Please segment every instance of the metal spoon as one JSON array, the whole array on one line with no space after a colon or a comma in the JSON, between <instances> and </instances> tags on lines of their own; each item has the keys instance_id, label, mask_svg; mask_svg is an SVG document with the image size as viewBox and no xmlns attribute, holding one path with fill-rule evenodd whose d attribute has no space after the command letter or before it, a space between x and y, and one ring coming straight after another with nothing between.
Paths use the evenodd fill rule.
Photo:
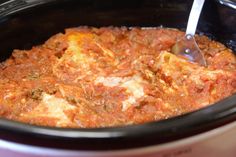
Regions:
<instances>
[{"instance_id":1,"label":"metal spoon","mask_svg":"<svg viewBox=\"0 0 236 157\"><path fill-rule=\"evenodd\" d=\"M188 59L189 61L198 63L199 64L203 66L207 66L206 61L197 44L195 40L194 35L196 31L197 25L200 15L205 0L194 0L191 11L189 16L186 33L184 37L177 41L175 45L172 48L172 53L182 56Z\"/></svg>"}]
</instances>

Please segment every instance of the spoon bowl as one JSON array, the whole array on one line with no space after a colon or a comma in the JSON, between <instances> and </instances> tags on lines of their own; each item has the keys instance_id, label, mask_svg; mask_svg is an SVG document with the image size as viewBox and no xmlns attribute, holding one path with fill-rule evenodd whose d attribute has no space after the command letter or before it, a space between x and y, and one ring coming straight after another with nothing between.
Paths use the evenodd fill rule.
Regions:
<instances>
[{"instance_id":1,"label":"spoon bowl","mask_svg":"<svg viewBox=\"0 0 236 157\"><path fill-rule=\"evenodd\" d=\"M184 37L177 41L175 45L171 48L172 53L177 54L175 55L181 56L192 62L195 62L202 66L207 66L207 64L203 54L201 52L195 40L194 35L196 31L197 25L201 12L205 0L194 0L191 11L189 16L186 33Z\"/></svg>"},{"instance_id":2,"label":"spoon bowl","mask_svg":"<svg viewBox=\"0 0 236 157\"><path fill-rule=\"evenodd\" d=\"M207 66L206 61L197 44L193 35L188 34L176 42L176 44L172 47L171 52L179 56L183 57L192 62L195 62L202 66Z\"/></svg>"}]
</instances>

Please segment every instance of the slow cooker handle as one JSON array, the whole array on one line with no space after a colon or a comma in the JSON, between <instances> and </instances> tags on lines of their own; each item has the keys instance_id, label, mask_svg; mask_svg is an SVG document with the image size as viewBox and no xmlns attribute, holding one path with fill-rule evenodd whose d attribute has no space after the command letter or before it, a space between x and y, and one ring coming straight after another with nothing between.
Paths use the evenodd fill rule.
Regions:
<instances>
[{"instance_id":1,"label":"slow cooker handle","mask_svg":"<svg viewBox=\"0 0 236 157\"><path fill-rule=\"evenodd\" d=\"M26 8L32 7L39 4L46 3L52 1L56 1L54 0L9 0L5 2L0 4L0 17L3 17L10 14L20 10L22 10Z\"/></svg>"}]
</instances>

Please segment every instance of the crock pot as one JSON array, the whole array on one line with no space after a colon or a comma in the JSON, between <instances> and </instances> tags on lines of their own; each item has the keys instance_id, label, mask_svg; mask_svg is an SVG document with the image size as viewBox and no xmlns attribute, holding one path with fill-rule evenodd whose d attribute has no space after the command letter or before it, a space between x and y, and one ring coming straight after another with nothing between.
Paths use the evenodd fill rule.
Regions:
<instances>
[{"instance_id":1,"label":"crock pot","mask_svg":"<svg viewBox=\"0 0 236 157\"><path fill-rule=\"evenodd\" d=\"M76 129L43 127L25 124L0 118L0 157L7 157L93 157L91 156L102 157L108 156L115 157L185 157L189 156L194 157L236 157L236 142L235 138L236 130L236 95L233 95L215 104L191 113L165 120L138 125L110 128ZM34 45L41 44L52 35L62 31L66 28L84 25L100 27L101 26L125 26L154 27L159 26L168 27L185 28L192 1L188 0L13 0L1 1L0 8L0 60L2 61L9 57L13 49L29 49ZM200 20L197 33L206 35L225 44L236 52L236 33L235 20L231 20L236 18L235 1L225 0L206 0Z\"/></svg>"}]
</instances>

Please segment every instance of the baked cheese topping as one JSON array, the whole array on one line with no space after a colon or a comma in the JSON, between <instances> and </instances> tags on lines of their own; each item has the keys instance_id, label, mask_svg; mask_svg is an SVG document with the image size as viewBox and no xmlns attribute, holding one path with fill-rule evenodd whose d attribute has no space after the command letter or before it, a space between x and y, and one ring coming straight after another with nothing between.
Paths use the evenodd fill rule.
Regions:
<instances>
[{"instance_id":1,"label":"baked cheese topping","mask_svg":"<svg viewBox=\"0 0 236 157\"><path fill-rule=\"evenodd\" d=\"M34 118L36 114L39 117L43 117L54 118L57 120L56 125L57 126L67 126L71 121L67 115L66 116L65 111L70 111L76 108L74 106L70 104L65 100L64 99L55 97L55 96L44 93L42 93L42 99L38 106L28 113L22 113L21 115L22 117L33 118Z\"/></svg>"},{"instance_id":2,"label":"baked cheese topping","mask_svg":"<svg viewBox=\"0 0 236 157\"><path fill-rule=\"evenodd\" d=\"M111 77L105 77L107 78L102 77L98 77L95 81L96 84L101 83L105 86L109 87L113 87L118 86L116 87L121 87L125 88L126 92L130 95L126 100L122 101L122 111L123 111L127 110L130 106L135 104L138 101L136 100L145 96L144 90L142 84L145 81L139 76L134 76L129 78Z\"/></svg>"}]
</instances>

